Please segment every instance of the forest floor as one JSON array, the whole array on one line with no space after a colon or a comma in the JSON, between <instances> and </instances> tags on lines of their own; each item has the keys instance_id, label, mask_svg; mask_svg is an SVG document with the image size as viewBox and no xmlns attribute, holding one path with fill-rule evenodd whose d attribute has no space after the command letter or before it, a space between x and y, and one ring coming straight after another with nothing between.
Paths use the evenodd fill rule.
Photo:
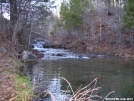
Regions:
<instances>
[{"instance_id":1,"label":"forest floor","mask_svg":"<svg viewBox=\"0 0 134 101\"><path fill-rule=\"evenodd\" d=\"M13 64L11 60L12 60L13 57L12 57L10 53L11 53L11 42L5 32L0 32L0 101L12 101L13 96L14 98L15 91L15 87L13 79L13 77L12 73L13 73L15 69L15 65Z\"/></svg>"},{"instance_id":2,"label":"forest floor","mask_svg":"<svg viewBox=\"0 0 134 101\"><path fill-rule=\"evenodd\" d=\"M1 84L0 89L0 101L13 101L13 100L15 96L15 88L14 79L14 75L13 74L15 69L14 64L12 64L9 60L8 56L4 57L6 56L2 57L0 57L0 86Z\"/></svg>"},{"instance_id":3,"label":"forest floor","mask_svg":"<svg viewBox=\"0 0 134 101\"><path fill-rule=\"evenodd\" d=\"M3 32L0 32L0 101L14 101L15 99L15 87L14 74L16 70L17 62L18 62L17 58L14 57L13 54L12 48L11 41L10 41L8 36L7 33Z\"/></svg>"}]
</instances>

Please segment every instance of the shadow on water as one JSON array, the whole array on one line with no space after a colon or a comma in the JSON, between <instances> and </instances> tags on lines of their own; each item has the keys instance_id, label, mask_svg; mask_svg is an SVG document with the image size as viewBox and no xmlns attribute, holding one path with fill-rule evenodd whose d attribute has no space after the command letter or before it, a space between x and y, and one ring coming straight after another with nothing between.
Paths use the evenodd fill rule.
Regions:
<instances>
[{"instance_id":1,"label":"shadow on water","mask_svg":"<svg viewBox=\"0 0 134 101\"><path fill-rule=\"evenodd\" d=\"M36 92L34 93L38 94L42 92L42 91L49 90L57 100L58 101L59 101L63 99L67 99L71 97L71 94L70 89L66 95L66 96L63 94L67 88L67 83L63 80L60 79L60 77L65 77L71 84L74 91L82 84L83 86L86 85L91 82L94 78L99 77L99 79L97 83L97 87L102 87L102 89L94 93L103 97L104 98L109 92L114 91L116 92L108 97L117 98L134 98L134 62L130 60L128 61L113 58L111 59L105 58L101 59L95 58L97 59L66 59L48 60L44 59L46 60L41 59L36 62L38 63L32 62L28 62L27 64L28 66L27 73L30 78ZM51 101L50 98L40 98L40 101Z\"/></svg>"}]
</instances>

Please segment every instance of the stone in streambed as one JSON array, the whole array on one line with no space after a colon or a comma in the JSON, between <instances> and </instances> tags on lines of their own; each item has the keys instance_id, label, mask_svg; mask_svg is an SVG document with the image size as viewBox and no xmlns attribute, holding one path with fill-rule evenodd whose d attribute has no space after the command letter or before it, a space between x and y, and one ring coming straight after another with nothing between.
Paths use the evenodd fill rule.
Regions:
<instances>
[{"instance_id":1,"label":"stone in streambed","mask_svg":"<svg viewBox=\"0 0 134 101\"><path fill-rule=\"evenodd\" d=\"M59 44L53 44L52 43L51 48L57 48L55 49L61 48L66 49L65 45Z\"/></svg>"},{"instance_id":2,"label":"stone in streambed","mask_svg":"<svg viewBox=\"0 0 134 101\"><path fill-rule=\"evenodd\" d=\"M38 57L36 55L31 52L27 51L23 51L21 57L22 55L22 60L24 61L32 59L36 59Z\"/></svg>"},{"instance_id":3,"label":"stone in streambed","mask_svg":"<svg viewBox=\"0 0 134 101\"><path fill-rule=\"evenodd\" d=\"M38 57L36 58L40 58L44 57L44 54L39 53L35 55Z\"/></svg>"}]
</instances>

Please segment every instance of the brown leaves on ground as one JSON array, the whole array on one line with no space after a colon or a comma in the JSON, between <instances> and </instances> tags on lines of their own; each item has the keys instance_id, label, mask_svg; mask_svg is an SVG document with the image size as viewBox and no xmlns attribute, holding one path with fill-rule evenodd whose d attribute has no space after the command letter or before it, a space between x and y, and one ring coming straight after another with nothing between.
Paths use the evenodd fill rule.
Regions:
<instances>
[{"instance_id":1,"label":"brown leaves on ground","mask_svg":"<svg viewBox=\"0 0 134 101\"><path fill-rule=\"evenodd\" d=\"M123 46L115 45L101 44L93 44L95 45L91 45L86 48L86 51L90 53L91 52L99 53L111 55L122 57L128 58L129 57L134 58L134 54L133 50L134 52L133 47L128 48L124 49Z\"/></svg>"},{"instance_id":2,"label":"brown leaves on ground","mask_svg":"<svg viewBox=\"0 0 134 101\"><path fill-rule=\"evenodd\" d=\"M68 48L70 48L76 52L85 52L91 54L91 53L96 54L104 54L109 55L116 56L124 58L124 57L126 58L130 57L128 58L134 58L134 47L129 45L129 48L128 45L120 44L113 44L106 42L96 42L96 43L92 41L88 40L81 40L77 39L75 40L74 40L68 44L67 45Z\"/></svg>"},{"instance_id":3,"label":"brown leaves on ground","mask_svg":"<svg viewBox=\"0 0 134 101\"><path fill-rule=\"evenodd\" d=\"M4 47L6 50L6 52L4 53L0 52L0 101L15 101L15 86L13 78L13 74L12 76L14 69L15 71L15 67L12 62L8 60L11 58L12 48L11 42L9 36L8 38L8 33L4 32L0 32L0 47Z\"/></svg>"},{"instance_id":4,"label":"brown leaves on ground","mask_svg":"<svg viewBox=\"0 0 134 101\"><path fill-rule=\"evenodd\" d=\"M5 58L0 58L0 101L15 101L12 99L15 99L15 87L13 78L12 71L9 70L11 69L10 66L13 67L12 64L11 66L9 62L8 64L7 57L3 57Z\"/></svg>"},{"instance_id":5,"label":"brown leaves on ground","mask_svg":"<svg viewBox=\"0 0 134 101\"><path fill-rule=\"evenodd\" d=\"M14 87L15 89L14 84L12 78L13 80L13 76L11 74L5 73L1 73L0 76L0 86L1 84L0 89L0 101L11 101L9 99L13 98L12 99L15 97L15 91Z\"/></svg>"}]
</instances>

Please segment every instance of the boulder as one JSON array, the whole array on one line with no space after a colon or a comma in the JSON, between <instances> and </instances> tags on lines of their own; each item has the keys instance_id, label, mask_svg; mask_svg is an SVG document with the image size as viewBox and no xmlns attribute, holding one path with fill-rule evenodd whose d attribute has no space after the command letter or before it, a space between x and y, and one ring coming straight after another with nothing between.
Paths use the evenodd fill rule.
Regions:
<instances>
[{"instance_id":1,"label":"boulder","mask_svg":"<svg viewBox=\"0 0 134 101\"><path fill-rule=\"evenodd\" d=\"M49 43L44 43L43 48L51 48L51 44Z\"/></svg>"},{"instance_id":2,"label":"boulder","mask_svg":"<svg viewBox=\"0 0 134 101\"><path fill-rule=\"evenodd\" d=\"M57 56L63 56L65 54L59 53L58 52Z\"/></svg>"},{"instance_id":3,"label":"boulder","mask_svg":"<svg viewBox=\"0 0 134 101\"><path fill-rule=\"evenodd\" d=\"M32 52L33 54L37 54L38 52L38 50L37 49L33 49Z\"/></svg>"},{"instance_id":4,"label":"boulder","mask_svg":"<svg viewBox=\"0 0 134 101\"><path fill-rule=\"evenodd\" d=\"M36 58L40 58L44 57L44 54L39 53L35 55L38 57Z\"/></svg>"},{"instance_id":5,"label":"boulder","mask_svg":"<svg viewBox=\"0 0 134 101\"><path fill-rule=\"evenodd\" d=\"M0 47L0 53L4 54L5 53L7 52L6 48L4 47Z\"/></svg>"},{"instance_id":6,"label":"boulder","mask_svg":"<svg viewBox=\"0 0 134 101\"><path fill-rule=\"evenodd\" d=\"M59 48L63 48L66 49L65 45L59 44L55 44L51 45L51 48L57 48L55 49Z\"/></svg>"},{"instance_id":7,"label":"boulder","mask_svg":"<svg viewBox=\"0 0 134 101\"><path fill-rule=\"evenodd\" d=\"M34 44L30 44L30 48L34 49L33 48L35 47Z\"/></svg>"},{"instance_id":8,"label":"boulder","mask_svg":"<svg viewBox=\"0 0 134 101\"><path fill-rule=\"evenodd\" d=\"M22 60L24 61L32 59L36 59L38 57L36 55L31 52L27 51L23 51L21 57L22 55Z\"/></svg>"}]
</instances>

